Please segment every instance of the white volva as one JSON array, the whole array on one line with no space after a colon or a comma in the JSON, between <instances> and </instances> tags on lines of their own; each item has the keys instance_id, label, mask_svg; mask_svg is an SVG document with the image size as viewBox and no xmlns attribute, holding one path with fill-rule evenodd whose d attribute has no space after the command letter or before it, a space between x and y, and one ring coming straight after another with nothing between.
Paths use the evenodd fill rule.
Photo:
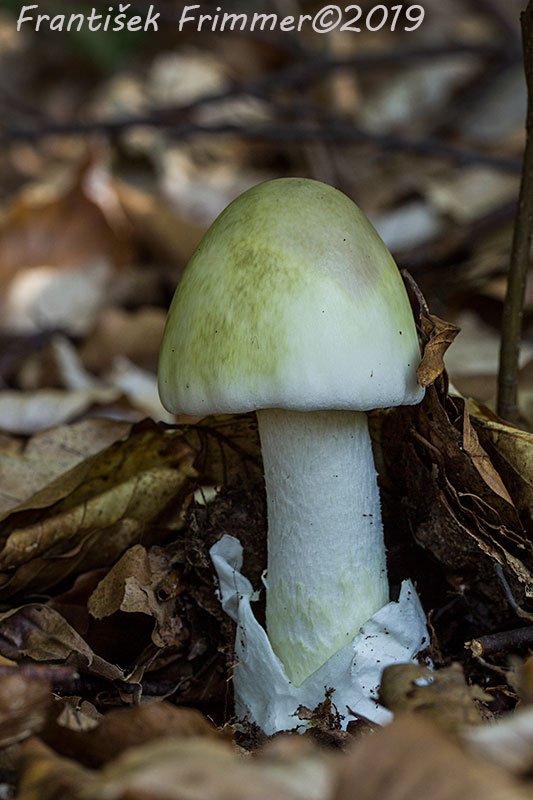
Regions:
<instances>
[{"instance_id":1,"label":"white volva","mask_svg":"<svg viewBox=\"0 0 533 800\"><path fill-rule=\"evenodd\" d=\"M229 536L212 548L224 606L238 624L234 681L237 713L247 716L269 732L299 725L292 717L298 705L320 702L326 685L343 693L335 701L348 710L354 699L368 698L377 681L378 670L397 658L412 659L425 639L424 617L412 586L404 584L398 604L388 603L388 589L378 488L365 410L420 402L424 393L415 376L420 357L416 329L404 285L391 254L365 216L349 198L330 186L308 179L288 178L264 182L241 195L214 221L191 258L172 301L161 349L158 375L161 400L169 411L196 415L257 410L264 465L268 513L268 568L265 580L267 633L252 618L249 584L238 572L239 557ZM373 631L370 645L361 639L360 627ZM363 713L368 716L375 704L368 702ZM387 625L394 620L395 635Z\"/></svg>"}]
</instances>

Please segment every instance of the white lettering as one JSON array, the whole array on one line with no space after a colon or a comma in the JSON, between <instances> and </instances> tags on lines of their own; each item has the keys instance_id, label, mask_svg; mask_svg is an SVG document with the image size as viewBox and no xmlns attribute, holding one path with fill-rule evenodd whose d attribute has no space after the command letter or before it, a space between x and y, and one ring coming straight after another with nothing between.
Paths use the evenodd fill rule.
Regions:
<instances>
[{"instance_id":1,"label":"white lettering","mask_svg":"<svg viewBox=\"0 0 533 800\"><path fill-rule=\"evenodd\" d=\"M20 32L21 26L24 23L29 21L34 18L31 16L25 16L25 11L39 7L35 4L28 6L24 6L22 7L17 20L17 31Z\"/></svg>"},{"instance_id":2,"label":"white lettering","mask_svg":"<svg viewBox=\"0 0 533 800\"><path fill-rule=\"evenodd\" d=\"M140 16L134 16L128 20L127 29L134 32L139 31L143 27L142 20Z\"/></svg>"},{"instance_id":3,"label":"white lettering","mask_svg":"<svg viewBox=\"0 0 533 800\"><path fill-rule=\"evenodd\" d=\"M294 24L295 18L292 16L285 16L281 21L279 26L281 31L288 32L292 31L296 28Z\"/></svg>"},{"instance_id":4,"label":"white lettering","mask_svg":"<svg viewBox=\"0 0 533 800\"><path fill-rule=\"evenodd\" d=\"M195 18L191 16L187 16L187 14L190 10L199 9L201 5L194 5L190 6L188 5L183 8L178 24L180 33L183 29L183 26L188 22L194 22Z\"/></svg>"},{"instance_id":5,"label":"white lettering","mask_svg":"<svg viewBox=\"0 0 533 800\"><path fill-rule=\"evenodd\" d=\"M147 31L151 26L154 31L158 32L158 23L157 21L160 16L160 12L154 13L154 6L151 4L148 10L148 15L144 26L144 30Z\"/></svg>"},{"instance_id":6,"label":"white lettering","mask_svg":"<svg viewBox=\"0 0 533 800\"><path fill-rule=\"evenodd\" d=\"M58 30L62 32L65 20L65 15L56 15L51 19L50 26L50 30L54 31Z\"/></svg>"},{"instance_id":7,"label":"white lettering","mask_svg":"<svg viewBox=\"0 0 533 800\"><path fill-rule=\"evenodd\" d=\"M264 31L269 20L271 22L270 27L270 31L274 30L276 26L278 18L277 14L271 13L272 14L259 13L255 12L253 16L250 27L251 32L255 31L256 25L259 21L259 30Z\"/></svg>"},{"instance_id":8,"label":"white lettering","mask_svg":"<svg viewBox=\"0 0 533 800\"><path fill-rule=\"evenodd\" d=\"M78 25L76 29L79 33L84 23L84 14L71 14L67 26L67 31L70 31L77 20L79 20Z\"/></svg>"},{"instance_id":9,"label":"white lettering","mask_svg":"<svg viewBox=\"0 0 533 800\"><path fill-rule=\"evenodd\" d=\"M41 15L40 13L37 17L37 20L35 30L39 32L40 26L42 21L46 20L50 20L50 16L45 14Z\"/></svg>"}]
</instances>

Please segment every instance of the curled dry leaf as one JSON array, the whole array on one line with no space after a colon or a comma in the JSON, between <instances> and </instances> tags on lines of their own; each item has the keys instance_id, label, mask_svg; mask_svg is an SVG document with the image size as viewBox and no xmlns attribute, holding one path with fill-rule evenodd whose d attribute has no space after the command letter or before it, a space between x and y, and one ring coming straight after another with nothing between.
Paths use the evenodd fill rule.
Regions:
<instances>
[{"instance_id":1,"label":"curled dry leaf","mask_svg":"<svg viewBox=\"0 0 533 800\"><path fill-rule=\"evenodd\" d=\"M461 330L451 323L443 321L434 315L430 314L428 316L422 315L421 320L422 333L427 338L422 359L417 369L417 377L420 384L426 387L431 386L444 370L444 354Z\"/></svg>"},{"instance_id":2,"label":"curled dry leaf","mask_svg":"<svg viewBox=\"0 0 533 800\"><path fill-rule=\"evenodd\" d=\"M432 720L442 729L449 732L454 732L466 726L473 726L481 723L481 715L475 700L489 700L493 698L477 687L467 687L461 666L456 663L433 672L420 664L397 664L384 668L379 695L380 702L396 714L408 711L417 712Z\"/></svg>"},{"instance_id":3,"label":"curled dry leaf","mask_svg":"<svg viewBox=\"0 0 533 800\"><path fill-rule=\"evenodd\" d=\"M9 207L4 210L0 226L0 262L2 266L0 285L5 286L18 270L46 264L50 266L67 268L101 258L118 266L129 261L130 252L121 231L118 218L109 213L105 203L101 201L105 192L93 190L97 182L96 177L106 173L100 155L93 153L62 185L42 184L25 189L11 201Z\"/></svg>"},{"instance_id":4,"label":"curled dry leaf","mask_svg":"<svg viewBox=\"0 0 533 800\"><path fill-rule=\"evenodd\" d=\"M399 716L388 726L358 742L349 756L343 763L340 783L334 800L426 800L505 800L525 800L529 793L511 778L488 763L474 758L460 749L459 745L450 740L431 722L414 715L404 714Z\"/></svg>"},{"instance_id":5,"label":"curled dry leaf","mask_svg":"<svg viewBox=\"0 0 533 800\"><path fill-rule=\"evenodd\" d=\"M179 576L172 563L171 555L161 547L152 547L148 553L142 545L136 545L127 551L99 583L89 598L88 609L92 616L99 620L120 610L132 613L142 613L152 616L156 621L156 627L152 635L153 643L159 647L176 644L179 639L181 626L175 615L175 597L180 591ZM170 598L166 592L162 597L157 591L163 582L171 584L173 589Z\"/></svg>"},{"instance_id":6,"label":"curled dry leaf","mask_svg":"<svg viewBox=\"0 0 533 800\"><path fill-rule=\"evenodd\" d=\"M58 716L55 720L55 724L62 729L68 730L70 734L90 731L97 727L103 716L96 708L93 704L83 699L79 696L64 696L60 698L56 698L56 702L60 709ZM48 729L54 724L51 721Z\"/></svg>"},{"instance_id":7,"label":"curled dry leaf","mask_svg":"<svg viewBox=\"0 0 533 800\"><path fill-rule=\"evenodd\" d=\"M0 521L0 596L8 597L26 588L43 591L68 576L111 563L142 536L147 536L148 526L163 513L171 501L179 504L196 472L192 467L193 455L180 430L166 431L149 421L134 425L127 439L115 443L85 460L53 481L27 501L14 509Z\"/></svg>"},{"instance_id":8,"label":"curled dry leaf","mask_svg":"<svg viewBox=\"0 0 533 800\"><path fill-rule=\"evenodd\" d=\"M79 333L87 331L99 308L107 302L107 289L114 269L129 261L131 256L124 234L125 218L120 216L119 204L113 192L112 184L100 154L93 153L82 164L66 186L42 186L23 191L6 210L0 223L0 285L3 289L2 322L4 326L30 329L59 326Z\"/></svg>"}]
</instances>

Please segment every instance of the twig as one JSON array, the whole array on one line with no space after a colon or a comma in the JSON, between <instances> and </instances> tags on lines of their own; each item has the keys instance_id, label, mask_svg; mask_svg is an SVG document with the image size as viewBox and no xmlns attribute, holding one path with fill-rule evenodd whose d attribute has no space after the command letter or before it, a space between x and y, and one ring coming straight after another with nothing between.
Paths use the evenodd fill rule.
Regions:
<instances>
[{"instance_id":1,"label":"twig","mask_svg":"<svg viewBox=\"0 0 533 800\"><path fill-rule=\"evenodd\" d=\"M45 125L35 129L11 128L3 123L3 139L36 139L46 135L60 135L102 133L117 133L136 126L168 126L182 119L189 113L199 108L221 103L233 98L247 95L264 98L279 90L299 88L322 78L329 73L345 69L373 69L377 67L398 64L409 64L466 54L483 56L489 59L497 58L505 52L501 46L463 44L453 42L440 47L399 48L380 53L370 53L340 58L313 57L250 81L246 81L221 92L204 94L186 103L154 110L146 114L124 118L83 122L62 122L50 121Z\"/></svg>"},{"instance_id":2,"label":"twig","mask_svg":"<svg viewBox=\"0 0 533 800\"><path fill-rule=\"evenodd\" d=\"M185 140L195 135L214 136L233 136L252 141L272 141L301 146L302 142L323 141L341 143L370 143L390 151L409 152L449 160L462 164L481 164L512 173L520 172L521 162L517 159L501 157L450 144L431 138L414 139L364 130L340 121L317 125L300 125L290 122L282 122L265 125L240 125L232 123L222 123L211 125L185 123L178 126L170 124L168 120L147 117L140 123L137 119L123 120L119 124L106 122L83 124L69 123L34 129L12 129L7 132L8 139L23 140L34 140L47 136L81 134L92 132L108 133L140 124L160 128L175 140Z\"/></svg>"},{"instance_id":3,"label":"twig","mask_svg":"<svg viewBox=\"0 0 533 800\"><path fill-rule=\"evenodd\" d=\"M522 176L512 246L507 291L503 309L497 409L499 415L513 423L518 423L518 359L522 329L523 311L531 236L533 231L533 0L529 0L527 8L521 15L522 35L524 55L524 65L528 90L528 104L526 126L526 143L522 169Z\"/></svg>"},{"instance_id":4,"label":"twig","mask_svg":"<svg viewBox=\"0 0 533 800\"><path fill-rule=\"evenodd\" d=\"M521 628L484 635L465 643L465 647L471 650L473 655L477 657L481 657L493 655L499 653L506 653L515 651L519 649L533 645L533 626L526 626Z\"/></svg>"},{"instance_id":5,"label":"twig","mask_svg":"<svg viewBox=\"0 0 533 800\"><path fill-rule=\"evenodd\" d=\"M516 615L533 623L533 614L522 609L516 601L512 593L511 589L500 564L495 563L495 570L504 590L507 599L509 603Z\"/></svg>"}]
</instances>

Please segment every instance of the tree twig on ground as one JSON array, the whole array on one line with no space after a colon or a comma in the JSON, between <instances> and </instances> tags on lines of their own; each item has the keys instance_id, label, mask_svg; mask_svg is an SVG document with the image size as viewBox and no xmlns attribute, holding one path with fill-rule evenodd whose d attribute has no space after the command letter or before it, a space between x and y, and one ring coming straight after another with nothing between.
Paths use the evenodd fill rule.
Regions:
<instances>
[{"instance_id":1,"label":"tree twig on ground","mask_svg":"<svg viewBox=\"0 0 533 800\"><path fill-rule=\"evenodd\" d=\"M513 423L517 423L519 419L518 404L518 362L522 325L524 303L531 237L533 230L533 0L530 0L526 9L521 16L524 63L528 92L528 106L526 124L526 143L523 161L521 184L512 245L507 292L503 308L497 409L499 415Z\"/></svg>"}]
</instances>

